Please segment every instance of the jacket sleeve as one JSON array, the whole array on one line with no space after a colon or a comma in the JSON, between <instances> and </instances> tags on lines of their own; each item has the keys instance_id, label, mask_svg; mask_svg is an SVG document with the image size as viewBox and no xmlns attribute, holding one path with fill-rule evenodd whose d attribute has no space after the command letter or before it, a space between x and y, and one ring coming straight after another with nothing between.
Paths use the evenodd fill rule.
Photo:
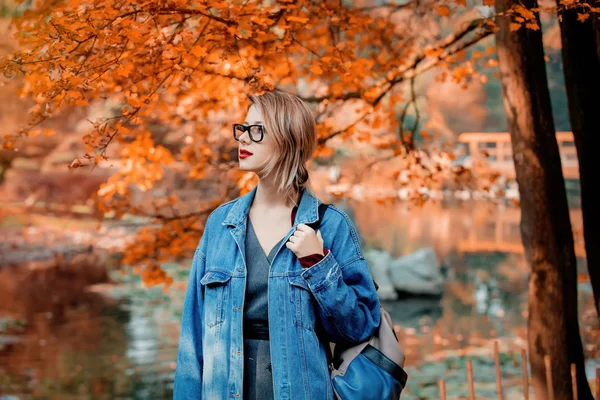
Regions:
<instances>
[{"instance_id":1,"label":"jacket sleeve","mask_svg":"<svg viewBox=\"0 0 600 400\"><path fill-rule=\"evenodd\" d=\"M192 399L196 400L201 399L202 384L201 383L203 364L202 344L203 300L202 291L199 283L204 273L205 265L205 240L206 236L206 230L198 246L197 246L192 263L185 296L181 321L177 360L175 373L173 399L177 400Z\"/></svg>"},{"instance_id":2,"label":"jacket sleeve","mask_svg":"<svg viewBox=\"0 0 600 400\"><path fill-rule=\"evenodd\" d=\"M324 240L328 245L329 251L322 260L302 272L302 276L306 282L319 305L318 309L319 317L325 330L330 337L331 341L352 344L360 343L370 337L380 324L380 303L367 262L363 256L355 227L346 215L340 209L330 206L343 217L329 223L324 217L322 232Z\"/></svg>"},{"instance_id":3,"label":"jacket sleeve","mask_svg":"<svg viewBox=\"0 0 600 400\"><path fill-rule=\"evenodd\" d=\"M300 263L302 268L309 268L320 261L326 256L329 251L326 247L323 250L324 254L322 255L318 253L313 253L313 254L298 258L298 260Z\"/></svg>"}]
</instances>

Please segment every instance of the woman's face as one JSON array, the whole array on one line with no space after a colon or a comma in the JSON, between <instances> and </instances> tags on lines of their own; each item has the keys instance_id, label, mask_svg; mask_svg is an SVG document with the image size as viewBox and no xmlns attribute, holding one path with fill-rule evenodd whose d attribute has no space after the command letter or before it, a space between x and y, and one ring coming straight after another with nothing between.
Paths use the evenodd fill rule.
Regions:
<instances>
[{"instance_id":1,"label":"woman's face","mask_svg":"<svg viewBox=\"0 0 600 400\"><path fill-rule=\"evenodd\" d=\"M238 155L240 170L258 172L265 165L273 154L271 142L272 138L266 130L263 118L257 106L253 104L249 109L245 120L242 124L247 125L262 125L264 134L262 141L258 142L251 141L249 131L242 132L238 132ZM261 137L254 137L258 140Z\"/></svg>"}]
</instances>

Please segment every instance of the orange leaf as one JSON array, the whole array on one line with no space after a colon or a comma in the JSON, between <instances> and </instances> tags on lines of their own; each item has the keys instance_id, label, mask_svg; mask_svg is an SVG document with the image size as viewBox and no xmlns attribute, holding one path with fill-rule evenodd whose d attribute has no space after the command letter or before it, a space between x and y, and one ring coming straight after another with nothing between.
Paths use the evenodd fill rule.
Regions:
<instances>
[{"instance_id":1,"label":"orange leaf","mask_svg":"<svg viewBox=\"0 0 600 400\"><path fill-rule=\"evenodd\" d=\"M443 49L439 48L433 49L427 48L429 49L425 49L424 53L428 56L437 57L443 52Z\"/></svg>"},{"instance_id":2,"label":"orange leaf","mask_svg":"<svg viewBox=\"0 0 600 400\"><path fill-rule=\"evenodd\" d=\"M447 16L450 14L450 10L448 6L442 5L443 6L439 6L437 10L439 16Z\"/></svg>"},{"instance_id":3,"label":"orange leaf","mask_svg":"<svg viewBox=\"0 0 600 400\"><path fill-rule=\"evenodd\" d=\"M126 64L120 64L118 68L117 69L118 74L124 77L128 77L133 70L134 66L133 63L130 63Z\"/></svg>"},{"instance_id":4,"label":"orange leaf","mask_svg":"<svg viewBox=\"0 0 600 400\"><path fill-rule=\"evenodd\" d=\"M314 64L310 67L310 71L317 75L321 75L323 72L323 71L319 65Z\"/></svg>"},{"instance_id":5,"label":"orange leaf","mask_svg":"<svg viewBox=\"0 0 600 400\"><path fill-rule=\"evenodd\" d=\"M519 5L515 6L514 5L514 9L525 18L529 20L534 20L535 16L535 15L532 10L531 10Z\"/></svg>"},{"instance_id":6,"label":"orange leaf","mask_svg":"<svg viewBox=\"0 0 600 400\"><path fill-rule=\"evenodd\" d=\"M580 12L577 17L578 21L582 22L586 21L589 17L589 13L581 14Z\"/></svg>"},{"instance_id":7,"label":"orange leaf","mask_svg":"<svg viewBox=\"0 0 600 400\"><path fill-rule=\"evenodd\" d=\"M289 21L302 23L306 23L310 20L308 18L304 17L292 16L288 16L286 19Z\"/></svg>"},{"instance_id":8,"label":"orange leaf","mask_svg":"<svg viewBox=\"0 0 600 400\"><path fill-rule=\"evenodd\" d=\"M201 57L207 54L207 50L204 47L200 46L195 46L191 49L190 53L195 56L197 57Z\"/></svg>"}]
</instances>

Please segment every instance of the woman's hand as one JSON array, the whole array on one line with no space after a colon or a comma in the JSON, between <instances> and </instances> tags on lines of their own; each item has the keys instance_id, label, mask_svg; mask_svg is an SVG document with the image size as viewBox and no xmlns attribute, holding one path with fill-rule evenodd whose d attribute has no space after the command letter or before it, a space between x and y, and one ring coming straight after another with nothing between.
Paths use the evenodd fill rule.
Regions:
<instances>
[{"instance_id":1,"label":"woman's hand","mask_svg":"<svg viewBox=\"0 0 600 400\"><path fill-rule=\"evenodd\" d=\"M293 234L286 243L286 247L293 251L296 255L299 258L316 253L324 255L323 239L320 230L316 232L312 228L305 224L299 224Z\"/></svg>"}]
</instances>

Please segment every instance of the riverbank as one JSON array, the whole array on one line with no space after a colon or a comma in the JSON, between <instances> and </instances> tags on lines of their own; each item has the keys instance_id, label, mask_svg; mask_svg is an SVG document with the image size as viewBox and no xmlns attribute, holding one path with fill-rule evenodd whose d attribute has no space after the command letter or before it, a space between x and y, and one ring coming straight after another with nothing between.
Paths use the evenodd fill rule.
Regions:
<instances>
[{"instance_id":1,"label":"riverbank","mask_svg":"<svg viewBox=\"0 0 600 400\"><path fill-rule=\"evenodd\" d=\"M191 260L161 265L175 281L166 294L161 285L147 289L138 276L108 253L110 248L124 245L143 224L130 221L105 221L98 230L94 220L31 214L6 216L0 230L3 261L0 265L0 318L0 383L4 393L64 399L171 398L181 313ZM433 245L450 268L442 297L413 297L385 303L407 354L406 368L410 379L402 399L438 399L438 381L444 378L449 399L465 398L467 394L466 361L473 361L477 398L496 398L493 341L499 340L504 398L522 398L520 351L526 344L527 300L527 269L523 253L464 247L459 229L445 241L443 234L453 226L428 211L404 213L397 218L374 207L369 210L370 221L377 221L380 215L388 215L386 228L373 231L363 224L363 210L357 210L358 227L368 243L380 242L381 247L400 255L418 246ZM593 382L597 365L598 331L592 292L585 276L585 265L580 265L579 301L580 327L585 351L588 381ZM388 245L378 237L390 238L395 242ZM518 240L505 234L514 230L502 230L505 239ZM481 232L497 232L489 226Z\"/></svg>"}]
</instances>

